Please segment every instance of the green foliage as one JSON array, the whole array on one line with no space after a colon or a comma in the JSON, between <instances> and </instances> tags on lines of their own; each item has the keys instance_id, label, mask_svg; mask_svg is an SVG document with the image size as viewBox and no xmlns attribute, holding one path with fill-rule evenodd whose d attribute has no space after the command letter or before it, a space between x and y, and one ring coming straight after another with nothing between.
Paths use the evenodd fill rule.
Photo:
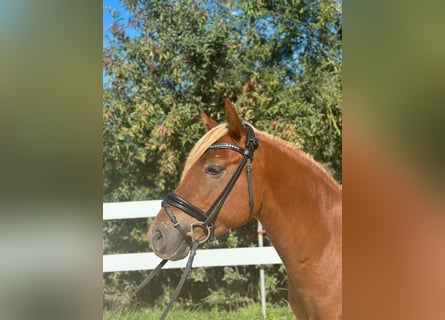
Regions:
<instances>
[{"instance_id":1,"label":"green foliage","mask_svg":"<svg viewBox=\"0 0 445 320\"><path fill-rule=\"evenodd\" d=\"M256 127L295 143L328 168L337 180L341 182L341 113L341 6L336 0L321 0L316 2L304 0L272 1L268 0L246 1L227 0L223 1L159 0L144 1L126 0L122 2L131 14L130 20L124 21L117 12L103 52L103 66L106 79L104 86L103 131L104 140L103 153L104 201L159 199L177 184L188 152L204 132L198 111L200 107L217 120L223 121L223 99L228 96L236 105L242 117ZM181 298L194 300L206 298L209 306L235 301L239 306L257 298L258 269L253 266L240 268L214 268L193 270L190 283ZM144 238L147 227L146 220L104 222L104 253L145 251L148 245ZM105 300L109 301L129 288L134 288L141 276L138 272L104 275ZM250 246L256 244L256 225L249 224L206 246L210 248L225 246L233 247ZM139 301L155 301L154 297L164 294L177 282L179 272L169 271L159 277L157 291L143 290ZM285 296L285 276L282 269L270 267L268 285L277 302ZM125 31L129 26L139 32L130 38ZM245 285L252 282L255 288Z\"/></svg>"}]
</instances>

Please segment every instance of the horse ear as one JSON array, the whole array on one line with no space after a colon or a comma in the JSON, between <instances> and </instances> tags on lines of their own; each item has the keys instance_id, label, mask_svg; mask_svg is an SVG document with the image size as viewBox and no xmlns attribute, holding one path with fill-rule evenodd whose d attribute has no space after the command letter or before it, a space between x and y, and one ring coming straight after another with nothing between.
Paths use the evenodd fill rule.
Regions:
<instances>
[{"instance_id":1,"label":"horse ear","mask_svg":"<svg viewBox=\"0 0 445 320\"><path fill-rule=\"evenodd\" d=\"M242 122L238 116L236 112L235 107L232 103L227 97L225 100L224 98L225 104L225 116L230 136L236 140L240 139L244 131L244 128Z\"/></svg>"},{"instance_id":2,"label":"horse ear","mask_svg":"<svg viewBox=\"0 0 445 320\"><path fill-rule=\"evenodd\" d=\"M218 124L216 121L211 118L201 109L200 108L200 112L204 126L206 130L207 131L208 131L217 126Z\"/></svg>"}]
</instances>

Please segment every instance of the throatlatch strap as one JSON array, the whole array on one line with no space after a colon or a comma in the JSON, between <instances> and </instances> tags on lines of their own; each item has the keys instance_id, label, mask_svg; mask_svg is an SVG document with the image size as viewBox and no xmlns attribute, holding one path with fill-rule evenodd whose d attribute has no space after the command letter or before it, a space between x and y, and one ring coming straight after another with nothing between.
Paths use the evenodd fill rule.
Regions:
<instances>
[{"instance_id":1,"label":"throatlatch strap","mask_svg":"<svg viewBox=\"0 0 445 320\"><path fill-rule=\"evenodd\" d=\"M246 223L250 221L251 220L253 216L254 202L253 188L252 179L252 160L249 158L247 161L247 178L248 184L249 204L249 217L247 222Z\"/></svg>"}]
</instances>

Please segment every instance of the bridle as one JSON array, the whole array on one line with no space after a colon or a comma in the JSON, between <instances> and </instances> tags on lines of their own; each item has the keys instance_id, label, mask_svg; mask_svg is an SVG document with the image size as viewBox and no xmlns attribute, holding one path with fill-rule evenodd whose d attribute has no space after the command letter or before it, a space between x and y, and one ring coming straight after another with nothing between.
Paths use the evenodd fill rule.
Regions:
<instances>
[{"instance_id":1,"label":"bridle","mask_svg":"<svg viewBox=\"0 0 445 320\"><path fill-rule=\"evenodd\" d=\"M218 143L210 145L207 150L226 149L235 151L243 155L243 156L237 168L220 194L206 212L203 211L185 199L172 192L168 193L163 200L161 206L164 209L173 225L183 237L186 242L191 246L191 241L194 238L193 233L195 227L203 229L206 235L205 239L198 242L203 243L213 239L215 227L214 222L223 205L246 165L249 201L249 216L246 223L252 219L253 215L253 209L254 205L252 179L252 161L254 152L258 145L258 141L251 126L244 122L244 126L246 133L246 137L245 148L229 143ZM190 225L190 232L185 231L178 222L170 207L171 206L175 207L194 218L198 220Z\"/></svg>"},{"instance_id":2,"label":"bridle","mask_svg":"<svg viewBox=\"0 0 445 320\"><path fill-rule=\"evenodd\" d=\"M193 205L193 204L172 192L168 193L164 198L161 205L168 216L173 225L183 237L186 242L191 248L189 258L180 280L169 302L160 319L162 320L166 318L168 313L172 307L174 302L178 296L192 267L194 257L199 244L212 240L214 236L215 227L214 222L223 205L246 165L249 201L249 217L245 223L249 222L252 218L254 205L252 179L252 161L254 152L258 146L258 141L251 126L246 123L243 123L246 133L246 139L245 148L229 143L214 143L206 150L227 149L235 151L243 155L240 163L225 187L207 211L205 212ZM190 232L186 232L179 223L170 208L171 205L198 220L190 224ZM157 266L143 281L137 288L130 297L134 297L162 268L168 260L164 258ZM204 239L199 241L194 238L193 232L195 227L203 229L206 235ZM109 317L110 320L126 305L124 304Z\"/></svg>"}]
</instances>

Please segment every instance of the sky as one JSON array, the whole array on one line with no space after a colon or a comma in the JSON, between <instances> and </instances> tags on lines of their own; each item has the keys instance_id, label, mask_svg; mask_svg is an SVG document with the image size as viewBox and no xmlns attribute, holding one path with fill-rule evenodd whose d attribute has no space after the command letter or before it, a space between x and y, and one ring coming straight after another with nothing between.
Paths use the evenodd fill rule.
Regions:
<instances>
[{"instance_id":1,"label":"sky","mask_svg":"<svg viewBox=\"0 0 445 320\"><path fill-rule=\"evenodd\" d=\"M104 46L109 45L106 37L109 32L109 27L112 25L113 19L109 13L105 8L108 7L118 10L120 12L120 16L126 20L128 19L129 15L128 11L121 5L119 0L103 0L103 42ZM128 35L135 34L135 31L132 31L131 28L124 28ZM105 85L107 82L107 76L103 69L103 84Z\"/></svg>"},{"instance_id":2,"label":"sky","mask_svg":"<svg viewBox=\"0 0 445 320\"><path fill-rule=\"evenodd\" d=\"M113 19L105 8L108 7L115 9L120 12L121 17L125 20L127 20L130 16L127 10L121 5L119 0L103 0L103 32L104 44L107 44L106 38L106 34L109 32L108 30L111 25L113 21ZM131 35L135 34L135 30L134 32L131 28L125 28L126 33L131 36Z\"/></svg>"},{"instance_id":3,"label":"sky","mask_svg":"<svg viewBox=\"0 0 445 320\"><path fill-rule=\"evenodd\" d=\"M110 7L114 9L116 9L123 13L125 13L125 9L120 4L119 0L103 0L103 32L105 35L107 28L111 25L112 21L112 17L109 14L105 9L105 7Z\"/></svg>"}]
</instances>

